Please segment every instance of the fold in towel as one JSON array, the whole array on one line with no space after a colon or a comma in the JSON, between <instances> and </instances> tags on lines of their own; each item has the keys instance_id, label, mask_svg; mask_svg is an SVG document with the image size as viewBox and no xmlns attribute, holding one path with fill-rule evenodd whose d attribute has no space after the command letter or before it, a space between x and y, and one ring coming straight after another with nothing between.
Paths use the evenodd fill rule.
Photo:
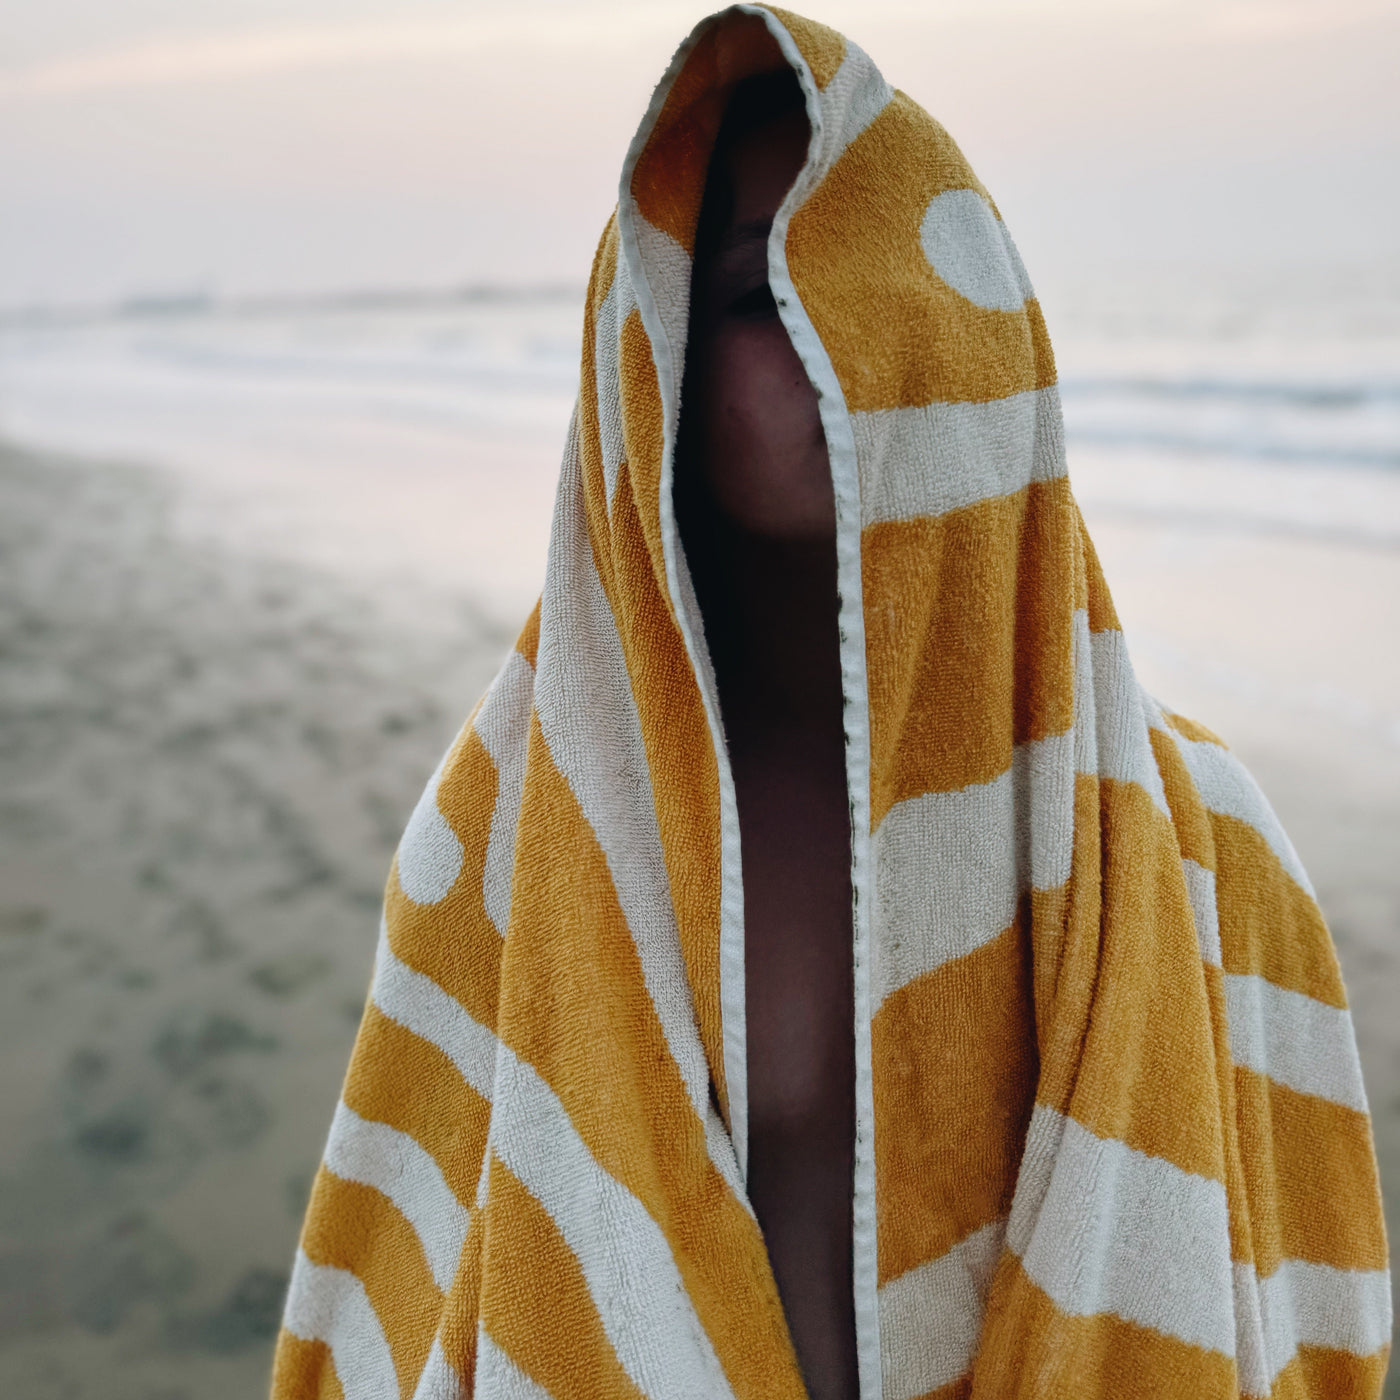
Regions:
<instances>
[{"instance_id":1,"label":"fold in towel","mask_svg":"<svg viewBox=\"0 0 1400 1400\"><path fill-rule=\"evenodd\" d=\"M737 814L713 682L670 498L693 246L710 145L735 82L789 65L805 93L812 145L770 237L770 278L781 318L819 394L835 490L854 902L857 1097L853 1256L861 1398L1377 1396L1390 1333L1389 1279L1371 1134L1350 1019L1331 942L1298 857L1249 775L1214 736L1142 692L1066 474L1054 362L1038 303L996 207L944 130L839 34L780 10L741 4L701 24L675 57L632 144L586 298L579 402L564 457L540 606L414 811L390 877L373 987L301 1238L276 1360L274 1396L380 1400L603 1396L767 1400L804 1394L763 1240L748 1200L743 917Z\"/></svg>"}]
</instances>

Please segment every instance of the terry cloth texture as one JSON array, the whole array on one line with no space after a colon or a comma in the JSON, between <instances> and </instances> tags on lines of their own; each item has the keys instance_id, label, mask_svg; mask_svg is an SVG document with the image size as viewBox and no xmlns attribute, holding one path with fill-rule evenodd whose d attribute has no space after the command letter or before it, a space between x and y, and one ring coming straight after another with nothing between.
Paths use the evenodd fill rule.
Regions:
<instances>
[{"instance_id":1,"label":"terry cloth texture","mask_svg":"<svg viewBox=\"0 0 1400 1400\"><path fill-rule=\"evenodd\" d=\"M1066 477L1053 359L1039 308L995 206L945 131L838 34L784 12L743 4L703 23L677 54L634 141L587 292L579 404L565 453L541 604L414 811L391 874L372 990L301 1238L275 1369L276 1398L794 1400L804 1394L760 1232L745 1194L744 933L737 816L713 684L670 501L693 240L710 146L730 87L744 76L790 64L805 92L812 144L769 240L771 280L783 320L819 394L837 500L841 635L853 838L857 1096L854 1255L861 1398L1376 1396L1387 1356L1391 1301L1371 1136L1350 1019L1330 939L1294 850L1250 777L1214 735L1143 694Z\"/></svg>"}]
</instances>

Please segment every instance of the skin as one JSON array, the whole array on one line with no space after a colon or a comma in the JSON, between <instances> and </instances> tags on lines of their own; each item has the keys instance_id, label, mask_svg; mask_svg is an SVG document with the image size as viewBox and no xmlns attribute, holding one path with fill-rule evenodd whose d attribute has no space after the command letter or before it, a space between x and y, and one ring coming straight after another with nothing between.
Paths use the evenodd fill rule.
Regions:
<instances>
[{"instance_id":1,"label":"skin","mask_svg":"<svg viewBox=\"0 0 1400 1400\"><path fill-rule=\"evenodd\" d=\"M767 235L775 212L805 157L809 127L796 111L754 129L734 143L710 181L725 180L732 203L718 237L696 252L676 494L678 516L714 666L738 805L744 886L749 1116L749 1194L764 1235L795 1348L812 1400L852 1400L858 1394L852 1286L854 1083L850 832L842 719L833 491L816 394L777 315L767 278Z\"/></svg>"}]
</instances>

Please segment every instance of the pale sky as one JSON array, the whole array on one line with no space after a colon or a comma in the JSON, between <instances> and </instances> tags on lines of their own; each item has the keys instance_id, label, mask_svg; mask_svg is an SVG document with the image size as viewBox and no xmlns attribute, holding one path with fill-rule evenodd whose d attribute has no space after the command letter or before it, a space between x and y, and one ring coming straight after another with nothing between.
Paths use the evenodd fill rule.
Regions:
<instances>
[{"instance_id":1,"label":"pale sky","mask_svg":"<svg viewBox=\"0 0 1400 1400\"><path fill-rule=\"evenodd\" d=\"M203 290L223 294L583 279L614 194L625 146L673 49L708 5L670 0L207 0L0 0L0 307ZM1400 241L1400 0L919 0L806 0L804 11L841 29L950 129L996 197L1035 279L1081 273L1103 263L1209 261L1227 265L1396 261Z\"/></svg>"}]
</instances>

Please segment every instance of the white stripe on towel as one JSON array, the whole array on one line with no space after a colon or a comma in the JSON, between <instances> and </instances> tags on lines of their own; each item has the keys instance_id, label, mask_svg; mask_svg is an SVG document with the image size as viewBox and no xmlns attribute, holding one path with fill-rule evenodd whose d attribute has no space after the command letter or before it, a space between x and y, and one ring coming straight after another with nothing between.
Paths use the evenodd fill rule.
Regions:
<instances>
[{"instance_id":1,"label":"white stripe on towel","mask_svg":"<svg viewBox=\"0 0 1400 1400\"><path fill-rule=\"evenodd\" d=\"M411 901L418 904L434 904L444 899L455 883L461 871L464 853L462 844L438 809L436 798L438 788L450 751L434 771L410 816L395 856L395 867L400 888Z\"/></svg>"},{"instance_id":2,"label":"white stripe on towel","mask_svg":"<svg viewBox=\"0 0 1400 1400\"><path fill-rule=\"evenodd\" d=\"M496 1155L547 1211L580 1264L592 1300L624 1371L651 1400L719 1400L732 1394L711 1343L699 1321L665 1235L641 1202L599 1165L573 1125L564 1107L537 1072L502 1045L498 1063L498 1095L490 1142Z\"/></svg>"},{"instance_id":3,"label":"white stripe on towel","mask_svg":"<svg viewBox=\"0 0 1400 1400\"><path fill-rule=\"evenodd\" d=\"M475 1384L473 1394L474 1400L551 1400L549 1392L526 1374L513 1361L494 1341L483 1325L478 1324L477 1358Z\"/></svg>"},{"instance_id":4,"label":"white stripe on towel","mask_svg":"<svg viewBox=\"0 0 1400 1400\"><path fill-rule=\"evenodd\" d=\"M1033 1113L1008 1226L1007 1244L1021 1259L1026 1273L1066 1314L1082 1316L1110 1313L1197 1346L1233 1356L1235 1330L1228 1211L1223 1183L1185 1171L1165 1159L1145 1154L1117 1140L1101 1138L1053 1109L1039 1104Z\"/></svg>"},{"instance_id":5,"label":"white stripe on towel","mask_svg":"<svg viewBox=\"0 0 1400 1400\"><path fill-rule=\"evenodd\" d=\"M462 1378L444 1353L439 1339L435 1337L427 1360L413 1393L413 1400L461 1400L466 1391Z\"/></svg>"},{"instance_id":6,"label":"white stripe on towel","mask_svg":"<svg viewBox=\"0 0 1400 1400\"><path fill-rule=\"evenodd\" d=\"M364 1119L342 1101L337 1106L324 1157L325 1167L337 1177L376 1189L388 1198L415 1230L434 1281L444 1294L451 1288L468 1228L468 1212L453 1193L436 1161L413 1137L389 1125Z\"/></svg>"},{"instance_id":7,"label":"white stripe on towel","mask_svg":"<svg viewBox=\"0 0 1400 1400\"><path fill-rule=\"evenodd\" d=\"M1237 1063L1298 1092L1317 1096L1362 1113L1368 1111L1350 1012L1298 992L1280 987L1256 975L1224 974L1224 987L1231 1057Z\"/></svg>"},{"instance_id":8,"label":"white stripe on towel","mask_svg":"<svg viewBox=\"0 0 1400 1400\"><path fill-rule=\"evenodd\" d=\"M941 1256L926 1262L885 1283L878 1291L882 1362L887 1379L884 1400L911 1400L950 1383L964 1374L972 1363L980 1338L986 1297L1003 1245L1005 1221L992 1222L962 1239Z\"/></svg>"},{"instance_id":9,"label":"white stripe on towel","mask_svg":"<svg viewBox=\"0 0 1400 1400\"><path fill-rule=\"evenodd\" d=\"M291 1277L283 1324L288 1332L304 1340L324 1342L329 1348L338 1380L346 1400L398 1400L399 1386L393 1360L382 1326L360 1280L346 1270L315 1264L299 1248Z\"/></svg>"},{"instance_id":10,"label":"white stripe on towel","mask_svg":"<svg viewBox=\"0 0 1400 1400\"><path fill-rule=\"evenodd\" d=\"M1247 1261L1234 1265L1236 1311L1238 1335L1237 1362L1243 1394L1267 1400L1275 1380L1301 1346L1348 1352L1358 1356L1371 1356L1389 1341L1391 1324L1390 1278L1387 1270L1349 1270L1292 1258L1282 1260L1274 1273L1261 1278Z\"/></svg>"},{"instance_id":11,"label":"white stripe on towel","mask_svg":"<svg viewBox=\"0 0 1400 1400\"><path fill-rule=\"evenodd\" d=\"M916 407L862 411L851 414L859 464L863 524L936 517L1063 476L1066 472L1057 388L1051 386L985 402L937 403Z\"/></svg>"},{"instance_id":12,"label":"white stripe on towel","mask_svg":"<svg viewBox=\"0 0 1400 1400\"><path fill-rule=\"evenodd\" d=\"M554 764L571 789L605 857L618 901L634 942L650 1001L701 1126L713 1113L708 1066L700 1038L678 934L642 730L615 621L597 574L579 507L578 458L572 448L566 457L550 548L551 563L542 604L542 626L535 687L536 712ZM729 1135L706 1131L712 1162L738 1198L744 1195Z\"/></svg>"},{"instance_id":13,"label":"white stripe on towel","mask_svg":"<svg viewBox=\"0 0 1400 1400\"><path fill-rule=\"evenodd\" d=\"M473 725L497 770L497 796L492 816L484 865L483 901L486 912L501 937L507 933L513 875L516 832L519 820L533 701L534 670L527 658L513 650L480 709Z\"/></svg>"},{"instance_id":14,"label":"white stripe on towel","mask_svg":"<svg viewBox=\"0 0 1400 1400\"><path fill-rule=\"evenodd\" d=\"M1066 733L1016 747L1011 768L992 781L951 792L929 793L897 803L885 816L874 836L877 924L882 934L874 951L871 996L874 1009L905 984L994 940L1013 923L1019 898L1031 888L1055 889L1069 878L1072 856L1074 779L1072 734Z\"/></svg>"},{"instance_id":15,"label":"white stripe on towel","mask_svg":"<svg viewBox=\"0 0 1400 1400\"><path fill-rule=\"evenodd\" d=\"M453 1062L467 1084L486 1100L491 1100L496 1057L496 1038L492 1031L478 1022L432 979L402 962L389 947L386 933L382 932L370 998L382 1013L438 1048Z\"/></svg>"},{"instance_id":16,"label":"white stripe on towel","mask_svg":"<svg viewBox=\"0 0 1400 1400\"><path fill-rule=\"evenodd\" d=\"M1205 806L1215 813L1232 817L1252 827L1271 848L1286 872L1310 897L1315 897L1312 885L1292 844L1254 779L1230 751L1215 743L1193 740L1173 729L1166 730L1178 745L1193 782Z\"/></svg>"}]
</instances>

